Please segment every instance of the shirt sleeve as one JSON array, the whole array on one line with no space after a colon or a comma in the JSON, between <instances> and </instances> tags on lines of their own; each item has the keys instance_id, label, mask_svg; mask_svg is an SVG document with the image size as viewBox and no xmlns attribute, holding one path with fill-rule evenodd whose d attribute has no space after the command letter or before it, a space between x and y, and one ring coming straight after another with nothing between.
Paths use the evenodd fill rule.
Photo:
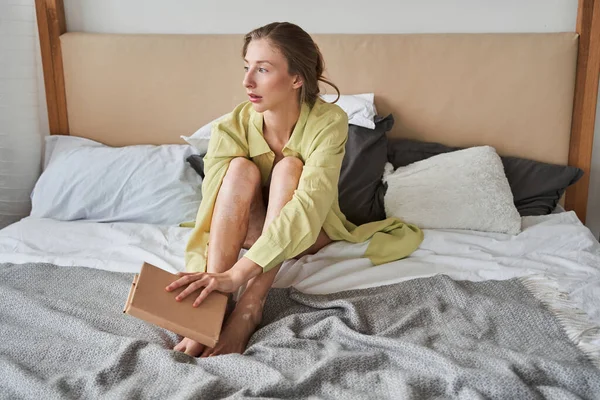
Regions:
<instances>
[{"instance_id":1,"label":"shirt sleeve","mask_svg":"<svg viewBox=\"0 0 600 400\"><path fill-rule=\"evenodd\" d=\"M244 130L238 121L230 119L213 124L207 152L203 160L205 176L202 185L202 200L197 215L195 225L190 235L186 248L185 256L186 270L190 272L206 272L207 248L213 212L217 196L231 160L236 157L248 157L247 144L241 140L240 129Z\"/></svg>"},{"instance_id":2,"label":"shirt sleeve","mask_svg":"<svg viewBox=\"0 0 600 400\"><path fill-rule=\"evenodd\" d=\"M271 269L287 259L292 258L304 251L314 244L319 234L327 215L331 210L338 193L338 182L348 134L347 116L343 113L335 113L315 137L315 144L310 154L306 159L298 186L291 200L284 206L279 214L244 256L261 266L265 272Z\"/></svg>"}]
</instances>

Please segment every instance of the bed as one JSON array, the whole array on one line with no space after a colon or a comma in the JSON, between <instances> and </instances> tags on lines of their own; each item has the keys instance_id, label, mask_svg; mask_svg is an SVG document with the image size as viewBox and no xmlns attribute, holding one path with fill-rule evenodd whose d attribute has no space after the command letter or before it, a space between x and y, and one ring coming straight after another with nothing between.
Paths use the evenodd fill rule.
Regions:
<instances>
[{"instance_id":1,"label":"bed","mask_svg":"<svg viewBox=\"0 0 600 400\"><path fill-rule=\"evenodd\" d=\"M143 185L133 186L135 195L166 197L175 189L152 161L161 160L191 187L200 178L184 161L193 151L180 137L191 134L245 99L240 83L240 35L125 35L66 32L61 0L36 1L51 134L46 143L47 164L34 191L32 215L0 231L0 377L0 398L459 398L471 399L600 398L600 243L584 225L586 207L600 56L589 50L599 40L600 7L592 1L581 1L577 32L537 34L314 35L326 60L327 74L345 94L373 93L378 116L393 115L395 122L385 133L388 153L394 139L449 146L423 161L449 159L477 147L501 156L503 161L517 159L581 169L583 174L550 211L528 216L519 208L517 232L441 227L425 228L422 246L408 258L375 266L364 256L368 243L334 243L311 255L284 263L269 294L262 323L243 354L197 359L172 350L180 336L122 313L132 277L145 261L171 272L184 271L184 248L191 229L174 222L184 217L171 213L172 203L150 203L131 211L101 185L89 184L105 180L92 165L92 155L104 150L103 162L110 161L118 148L129 162L118 166L124 175L153 171L156 192L144 192ZM387 206L393 184L389 174L403 170L389 153L367 163L380 165L387 179L381 205ZM100 200L80 207L60 195L82 189ZM59 150L75 157L57 168ZM109 217L86 218L92 207ZM190 210L194 200L175 199ZM476 209L467 201L459 204L461 209Z\"/></svg>"}]
</instances>

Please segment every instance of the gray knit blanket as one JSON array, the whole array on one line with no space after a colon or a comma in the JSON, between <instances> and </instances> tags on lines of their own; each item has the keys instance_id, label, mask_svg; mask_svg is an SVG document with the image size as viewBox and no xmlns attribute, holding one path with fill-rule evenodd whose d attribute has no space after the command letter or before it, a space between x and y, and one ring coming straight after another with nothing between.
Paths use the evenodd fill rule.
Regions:
<instances>
[{"instance_id":1,"label":"gray knit blanket","mask_svg":"<svg viewBox=\"0 0 600 400\"><path fill-rule=\"evenodd\" d=\"M244 355L229 355L199 359L171 350L180 338L175 334L121 313L133 275L82 268L59 267L47 264L0 264L0 397L10 399L64 398L69 399L214 399L222 398L339 399L411 399L434 398L485 399L600 399L600 372L568 338L555 317L528 290L519 280L474 282L455 281L445 276L418 279L388 286L322 295L307 295L291 289L272 289L267 302L263 323L252 338Z\"/></svg>"}]
</instances>

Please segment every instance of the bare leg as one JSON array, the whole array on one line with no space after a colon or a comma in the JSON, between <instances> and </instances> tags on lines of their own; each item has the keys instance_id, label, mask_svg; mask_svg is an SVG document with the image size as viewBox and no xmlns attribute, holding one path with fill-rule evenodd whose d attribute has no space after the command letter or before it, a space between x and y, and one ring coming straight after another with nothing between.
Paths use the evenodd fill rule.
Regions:
<instances>
[{"instance_id":1,"label":"bare leg","mask_svg":"<svg viewBox=\"0 0 600 400\"><path fill-rule=\"evenodd\" d=\"M202 356L233 353L242 353L245 349L248 341L260 322L262 317L264 302L281 265L279 265L269 271L258 276L249 281L246 290L239 300L233 312L226 322L218 344L214 349L206 349ZM280 211L290 200L297 187L302 172L303 164L298 158L286 157L275 165L272 173L268 205L263 231L267 228L273 219L278 216ZM301 255L313 254L326 245L332 242L322 229L315 244Z\"/></svg>"},{"instance_id":2,"label":"bare leg","mask_svg":"<svg viewBox=\"0 0 600 400\"><path fill-rule=\"evenodd\" d=\"M261 222L265 219L265 209L262 198L260 173L257 167L250 161L244 158L235 158L231 162L218 194L211 224L207 262L207 272L219 273L227 271L235 264L247 234L249 222L256 224L255 220ZM198 356L205 350L205 346L189 338L185 338L173 349L194 356Z\"/></svg>"}]
</instances>

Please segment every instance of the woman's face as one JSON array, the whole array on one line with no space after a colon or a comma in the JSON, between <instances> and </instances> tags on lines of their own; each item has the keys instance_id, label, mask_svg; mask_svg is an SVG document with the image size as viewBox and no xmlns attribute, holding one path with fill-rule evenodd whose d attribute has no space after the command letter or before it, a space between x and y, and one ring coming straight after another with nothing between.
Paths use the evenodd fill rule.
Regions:
<instances>
[{"instance_id":1,"label":"woman's face","mask_svg":"<svg viewBox=\"0 0 600 400\"><path fill-rule=\"evenodd\" d=\"M260 113L269 110L275 110L282 106L286 107L297 102L297 90L303 85L298 75L289 75L287 61L281 52L264 39L250 41L248 46L244 61L245 74L243 84L255 110Z\"/></svg>"}]
</instances>

